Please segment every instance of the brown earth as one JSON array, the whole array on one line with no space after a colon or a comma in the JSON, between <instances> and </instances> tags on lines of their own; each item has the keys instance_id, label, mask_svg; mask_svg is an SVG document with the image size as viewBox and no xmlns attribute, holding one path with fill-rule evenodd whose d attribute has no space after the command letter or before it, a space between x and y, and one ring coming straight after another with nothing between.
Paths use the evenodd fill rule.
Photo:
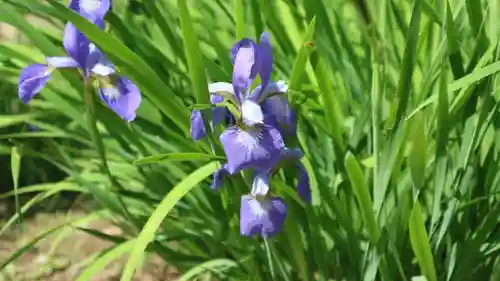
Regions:
<instances>
[{"instance_id":1,"label":"brown earth","mask_svg":"<svg viewBox=\"0 0 500 281\"><path fill-rule=\"evenodd\" d=\"M0 281L74 281L86 266L85 261L97 253L108 248L114 244L81 231L71 228L66 228L37 243L34 247L23 254L0 272ZM23 221L20 228L18 223L16 227L0 237L0 263L2 263L18 249L30 241L39 234L68 220L85 216L84 211L73 211L69 213L62 212L50 213L39 213L30 218ZM173 267L166 266L158 256L149 256L143 267L135 274L134 281L167 281L174 280L179 276ZM89 281L119 281L122 269L126 261L126 256L110 264ZM96 220L85 227L95 229L111 235L120 235L122 231L107 220ZM67 231L65 235L60 233Z\"/></svg>"}]
</instances>

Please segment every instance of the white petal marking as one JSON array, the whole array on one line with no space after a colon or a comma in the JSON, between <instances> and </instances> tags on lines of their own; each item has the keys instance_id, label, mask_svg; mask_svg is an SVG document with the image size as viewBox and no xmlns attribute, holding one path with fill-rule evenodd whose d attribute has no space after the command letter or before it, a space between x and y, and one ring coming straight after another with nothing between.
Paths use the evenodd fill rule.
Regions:
<instances>
[{"instance_id":1,"label":"white petal marking","mask_svg":"<svg viewBox=\"0 0 500 281\"><path fill-rule=\"evenodd\" d=\"M245 100L243 103L241 108L243 121L245 122L245 124L250 126L258 124L262 124L263 120L263 113L261 108L258 104L254 102L249 100Z\"/></svg>"},{"instance_id":2,"label":"white petal marking","mask_svg":"<svg viewBox=\"0 0 500 281\"><path fill-rule=\"evenodd\" d=\"M103 88L102 90L104 95L110 100L115 100L120 97L120 93L118 89L110 87L106 88Z\"/></svg>"},{"instance_id":3,"label":"white petal marking","mask_svg":"<svg viewBox=\"0 0 500 281\"><path fill-rule=\"evenodd\" d=\"M253 199L248 201L252 214L254 215L258 218L263 218L261 217L267 216L272 207L270 201L264 200L259 200L255 198Z\"/></svg>"},{"instance_id":4,"label":"white petal marking","mask_svg":"<svg viewBox=\"0 0 500 281\"><path fill-rule=\"evenodd\" d=\"M101 4L101 0L82 0L80 3L80 9L82 9L86 12L88 13L92 13L99 9Z\"/></svg>"}]
</instances>

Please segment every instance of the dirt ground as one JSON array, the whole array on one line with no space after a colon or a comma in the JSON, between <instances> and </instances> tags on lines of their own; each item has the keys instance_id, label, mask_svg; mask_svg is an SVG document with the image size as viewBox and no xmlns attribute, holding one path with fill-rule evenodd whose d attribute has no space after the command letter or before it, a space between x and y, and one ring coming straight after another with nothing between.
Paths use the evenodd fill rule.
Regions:
<instances>
[{"instance_id":1,"label":"dirt ground","mask_svg":"<svg viewBox=\"0 0 500 281\"><path fill-rule=\"evenodd\" d=\"M74 281L85 266L85 261L98 252L112 246L111 242L104 241L79 230L68 229L69 233L63 236L57 233L39 242L36 246L19 257L10 265L0 272L0 281L33 281L37 280L48 281ZM58 225L67 221L69 214L72 218L85 216L84 211L71 211L70 213L66 212L39 213L23 220L23 227L13 227L0 237L0 263L2 263L18 249L30 241L37 235L50 228ZM142 269L136 273L134 281L166 281L175 280L178 276L175 270L165 265L159 257L149 257ZM126 261L126 256L120 260L112 263L97 275L89 281L119 281L122 268ZM121 230L107 221L99 220L88 224L87 228L97 229L107 234L119 235ZM0 227L3 227L3 222Z\"/></svg>"}]
</instances>

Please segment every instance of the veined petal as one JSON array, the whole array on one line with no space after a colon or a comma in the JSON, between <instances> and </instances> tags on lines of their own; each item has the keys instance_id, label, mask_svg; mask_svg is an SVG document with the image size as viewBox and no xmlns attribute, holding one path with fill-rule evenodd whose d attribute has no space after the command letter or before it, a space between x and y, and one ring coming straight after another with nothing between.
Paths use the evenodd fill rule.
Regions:
<instances>
[{"instance_id":1,"label":"veined petal","mask_svg":"<svg viewBox=\"0 0 500 281\"><path fill-rule=\"evenodd\" d=\"M273 58L272 49L270 44L269 33L267 32L263 32L260 38L260 41L258 47L258 70L261 80L262 88L266 88L270 81L272 71L273 67ZM259 96L264 92L261 89Z\"/></svg>"},{"instance_id":2,"label":"veined petal","mask_svg":"<svg viewBox=\"0 0 500 281\"><path fill-rule=\"evenodd\" d=\"M220 92L228 92L234 95L234 89L232 84L231 83L223 82L216 82L208 85L209 91L212 94L216 94Z\"/></svg>"},{"instance_id":3,"label":"veined petal","mask_svg":"<svg viewBox=\"0 0 500 281\"><path fill-rule=\"evenodd\" d=\"M89 54L89 41L86 36L82 33L72 24L68 23L65 27L64 32L63 44L66 51L68 55L76 61L82 69L85 69L86 65L87 58Z\"/></svg>"},{"instance_id":4,"label":"veined petal","mask_svg":"<svg viewBox=\"0 0 500 281\"><path fill-rule=\"evenodd\" d=\"M80 15L88 20L94 24L98 25L101 29L104 28L103 20L105 15L109 11L110 7L110 0L71 0L70 5L69 3L69 8L80 14Z\"/></svg>"},{"instance_id":5,"label":"veined petal","mask_svg":"<svg viewBox=\"0 0 500 281\"><path fill-rule=\"evenodd\" d=\"M21 71L18 84L18 91L19 97L24 103L28 103L48 82L51 76L51 71L47 65L41 64L32 64Z\"/></svg>"},{"instance_id":6,"label":"veined petal","mask_svg":"<svg viewBox=\"0 0 500 281\"><path fill-rule=\"evenodd\" d=\"M141 95L139 90L135 84L128 79L124 77L119 77L115 86L116 87L104 88L99 88L99 94L102 100L119 116L123 119L129 122L133 121L136 116L136 111L139 106L141 102Z\"/></svg>"},{"instance_id":7,"label":"veined petal","mask_svg":"<svg viewBox=\"0 0 500 281\"><path fill-rule=\"evenodd\" d=\"M266 196L270 188L269 187L269 177L270 179L269 171L258 171L254 177L252 185L251 194L253 196Z\"/></svg>"},{"instance_id":8,"label":"veined petal","mask_svg":"<svg viewBox=\"0 0 500 281\"><path fill-rule=\"evenodd\" d=\"M258 124L262 124L264 119L264 116L260 105L250 100L244 100L241 107L242 114L242 118L244 123L249 126L253 126Z\"/></svg>"},{"instance_id":9,"label":"veined petal","mask_svg":"<svg viewBox=\"0 0 500 281\"><path fill-rule=\"evenodd\" d=\"M231 51L233 55L234 52L233 61L233 68L232 83L238 100L241 101L248 93L249 88L255 78L257 74L258 68L256 63L257 61L257 46L255 42L249 39L245 38L234 45Z\"/></svg>"},{"instance_id":10,"label":"veined petal","mask_svg":"<svg viewBox=\"0 0 500 281\"><path fill-rule=\"evenodd\" d=\"M299 163L296 165L299 170L298 180L297 193L305 202L310 203L312 199L312 195L311 193L309 176L306 170L302 164Z\"/></svg>"},{"instance_id":11,"label":"veined petal","mask_svg":"<svg viewBox=\"0 0 500 281\"><path fill-rule=\"evenodd\" d=\"M79 67L79 63L74 60L73 58L69 57L47 57L46 60L48 66L54 68L75 68Z\"/></svg>"},{"instance_id":12,"label":"veined petal","mask_svg":"<svg viewBox=\"0 0 500 281\"><path fill-rule=\"evenodd\" d=\"M264 125L263 126L250 128L245 131L235 126L227 128L221 135L220 139L228 161L228 171L232 174L236 173L244 169L251 167L257 170L270 170L280 159L280 155L281 151L284 147L284 142L278 130L270 126Z\"/></svg>"},{"instance_id":13,"label":"veined petal","mask_svg":"<svg viewBox=\"0 0 500 281\"><path fill-rule=\"evenodd\" d=\"M278 197L272 197L268 199L257 199L251 196L246 195L241 197L240 216L240 231L241 235L246 236L259 235L263 237L271 237L280 232L286 217L286 206L284 201Z\"/></svg>"},{"instance_id":14,"label":"veined petal","mask_svg":"<svg viewBox=\"0 0 500 281\"><path fill-rule=\"evenodd\" d=\"M213 175L213 180L211 186L210 184L210 188L215 189L219 189L222 184L223 177L229 174L227 170L227 164L225 164L218 168Z\"/></svg>"},{"instance_id":15,"label":"veined petal","mask_svg":"<svg viewBox=\"0 0 500 281\"><path fill-rule=\"evenodd\" d=\"M206 136L206 129L204 123L202 112L199 110L192 110L191 114L190 123L190 131L191 135L194 140L198 140Z\"/></svg>"},{"instance_id":16,"label":"veined petal","mask_svg":"<svg viewBox=\"0 0 500 281\"><path fill-rule=\"evenodd\" d=\"M92 73L93 73L100 76L108 76L114 74L116 71L113 64L109 63L108 64L98 62L100 63L95 64L93 68L91 69Z\"/></svg>"}]
</instances>

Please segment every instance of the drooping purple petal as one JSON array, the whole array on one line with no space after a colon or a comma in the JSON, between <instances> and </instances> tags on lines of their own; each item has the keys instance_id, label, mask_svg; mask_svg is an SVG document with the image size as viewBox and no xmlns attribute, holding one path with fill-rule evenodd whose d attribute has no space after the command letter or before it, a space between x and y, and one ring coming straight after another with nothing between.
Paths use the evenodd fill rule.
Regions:
<instances>
[{"instance_id":1,"label":"drooping purple petal","mask_svg":"<svg viewBox=\"0 0 500 281\"><path fill-rule=\"evenodd\" d=\"M28 103L36 94L40 92L42 88L46 85L49 80L51 76L51 72L48 66L44 64L32 64L21 71L18 84L18 93L19 97L24 104Z\"/></svg>"},{"instance_id":2,"label":"drooping purple petal","mask_svg":"<svg viewBox=\"0 0 500 281\"><path fill-rule=\"evenodd\" d=\"M246 195L241 197L240 218L240 231L241 235L246 236L259 235L266 238L274 236L281 231L286 217L286 206L284 201L278 197L272 197L268 199L258 199L248 195Z\"/></svg>"},{"instance_id":3,"label":"drooping purple petal","mask_svg":"<svg viewBox=\"0 0 500 281\"><path fill-rule=\"evenodd\" d=\"M270 188L269 185L270 175L269 171L258 171L254 177L252 185L251 194L253 196L266 196Z\"/></svg>"},{"instance_id":4,"label":"drooping purple petal","mask_svg":"<svg viewBox=\"0 0 500 281\"><path fill-rule=\"evenodd\" d=\"M220 139L228 161L228 171L232 174L247 168L251 167L257 170L270 170L280 159L280 154L284 144L283 140L278 130L270 126L264 125L243 130L235 126L227 128L221 135Z\"/></svg>"},{"instance_id":5,"label":"drooping purple petal","mask_svg":"<svg viewBox=\"0 0 500 281\"><path fill-rule=\"evenodd\" d=\"M312 199L312 196L310 186L310 181L309 176L306 170L302 164L298 163L296 165L299 170L298 179L297 193L305 202L310 203Z\"/></svg>"},{"instance_id":6,"label":"drooping purple petal","mask_svg":"<svg viewBox=\"0 0 500 281\"><path fill-rule=\"evenodd\" d=\"M260 41L258 47L258 70L261 80L261 86L264 90L266 88L270 81L272 71L273 67L273 58L272 49L270 44L269 33L267 32L263 32L260 38ZM261 90L258 96L262 95L263 91Z\"/></svg>"},{"instance_id":7,"label":"drooping purple petal","mask_svg":"<svg viewBox=\"0 0 500 281\"><path fill-rule=\"evenodd\" d=\"M110 0L71 0L70 5L69 3L69 8L80 14L80 15L98 26L102 29L104 28L104 24L103 20L106 14L109 10L111 5L110 4Z\"/></svg>"},{"instance_id":8,"label":"drooping purple petal","mask_svg":"<svg viewBox=\"0 0 500 281\"><path fill-rule=\"evenodd\" d=\"M68 23L65 27L64 32L63 44L66 51L68 55L76 61L82 69L86 70L87 60L89 53L89 41L86 36L82 33L72 24Z\"/></svg>"},{"instance_id":9,"label":"drooping purple petal","mask_svg":"<svg viewBox=\"0 0 500 281\"><path fill-rule=\"evenodd\" d=\"M213 175L213 178L212 183L210 186L210 188L215 189L219 189L222 184L223 178L225 176L229 174L227 170L227 164L225 164L218 168Z\"/></svg>"},{"instance_id":10,"label":"drooping purple petal","mask_svg":"<svg viewBox=\"0 0 500 281\"><path fill-rule=\"evenodd\" d=\"M74 60L73 58L69 57L47 57L46 60L48 66L54 68L77 68L79 67L79 63Z\"/></svg>"},{"instance_id":11,"label":"drooping purple petal","mask_svg":"<svg viewBox=\"0 0 500 281\"><path fill-rule=\"evenodd\" d=\"M232 82L236 96L240 103L249 93L249 88L251 85L257 74L258 69L257 64L257 46L255 42L249 39L243 39L234 45L232 51L232 55L234 51L236 51L233 60L233 69Z\"/></svg>"},{"instance_id":12,"label":"drooping purple petal","mask_svg":"<svg viewBox=\"0 0 500 281\"><path fill-rule=\"evenodd\" d=\"M117 81L115 87L99 88L99 94L102 100L119 116L123 119L129 122L133 121L136 116L136 112L141 102L141 95L139 90L135 84L128 79L124 77L120 77Z\"/></svg>"},{"instance_id":13,"label":"drooping purple petal","mask_svg":"<svg viewBox=\"0 0 500 281\"><path fill-rule=\"evenodd\" d=\"M200 110L192 110L191 114L190 123L190 131L191 135L194 140L199 140L205 137L206 135L206 130L202 113Z\"/></svg>"}]
</instances>

